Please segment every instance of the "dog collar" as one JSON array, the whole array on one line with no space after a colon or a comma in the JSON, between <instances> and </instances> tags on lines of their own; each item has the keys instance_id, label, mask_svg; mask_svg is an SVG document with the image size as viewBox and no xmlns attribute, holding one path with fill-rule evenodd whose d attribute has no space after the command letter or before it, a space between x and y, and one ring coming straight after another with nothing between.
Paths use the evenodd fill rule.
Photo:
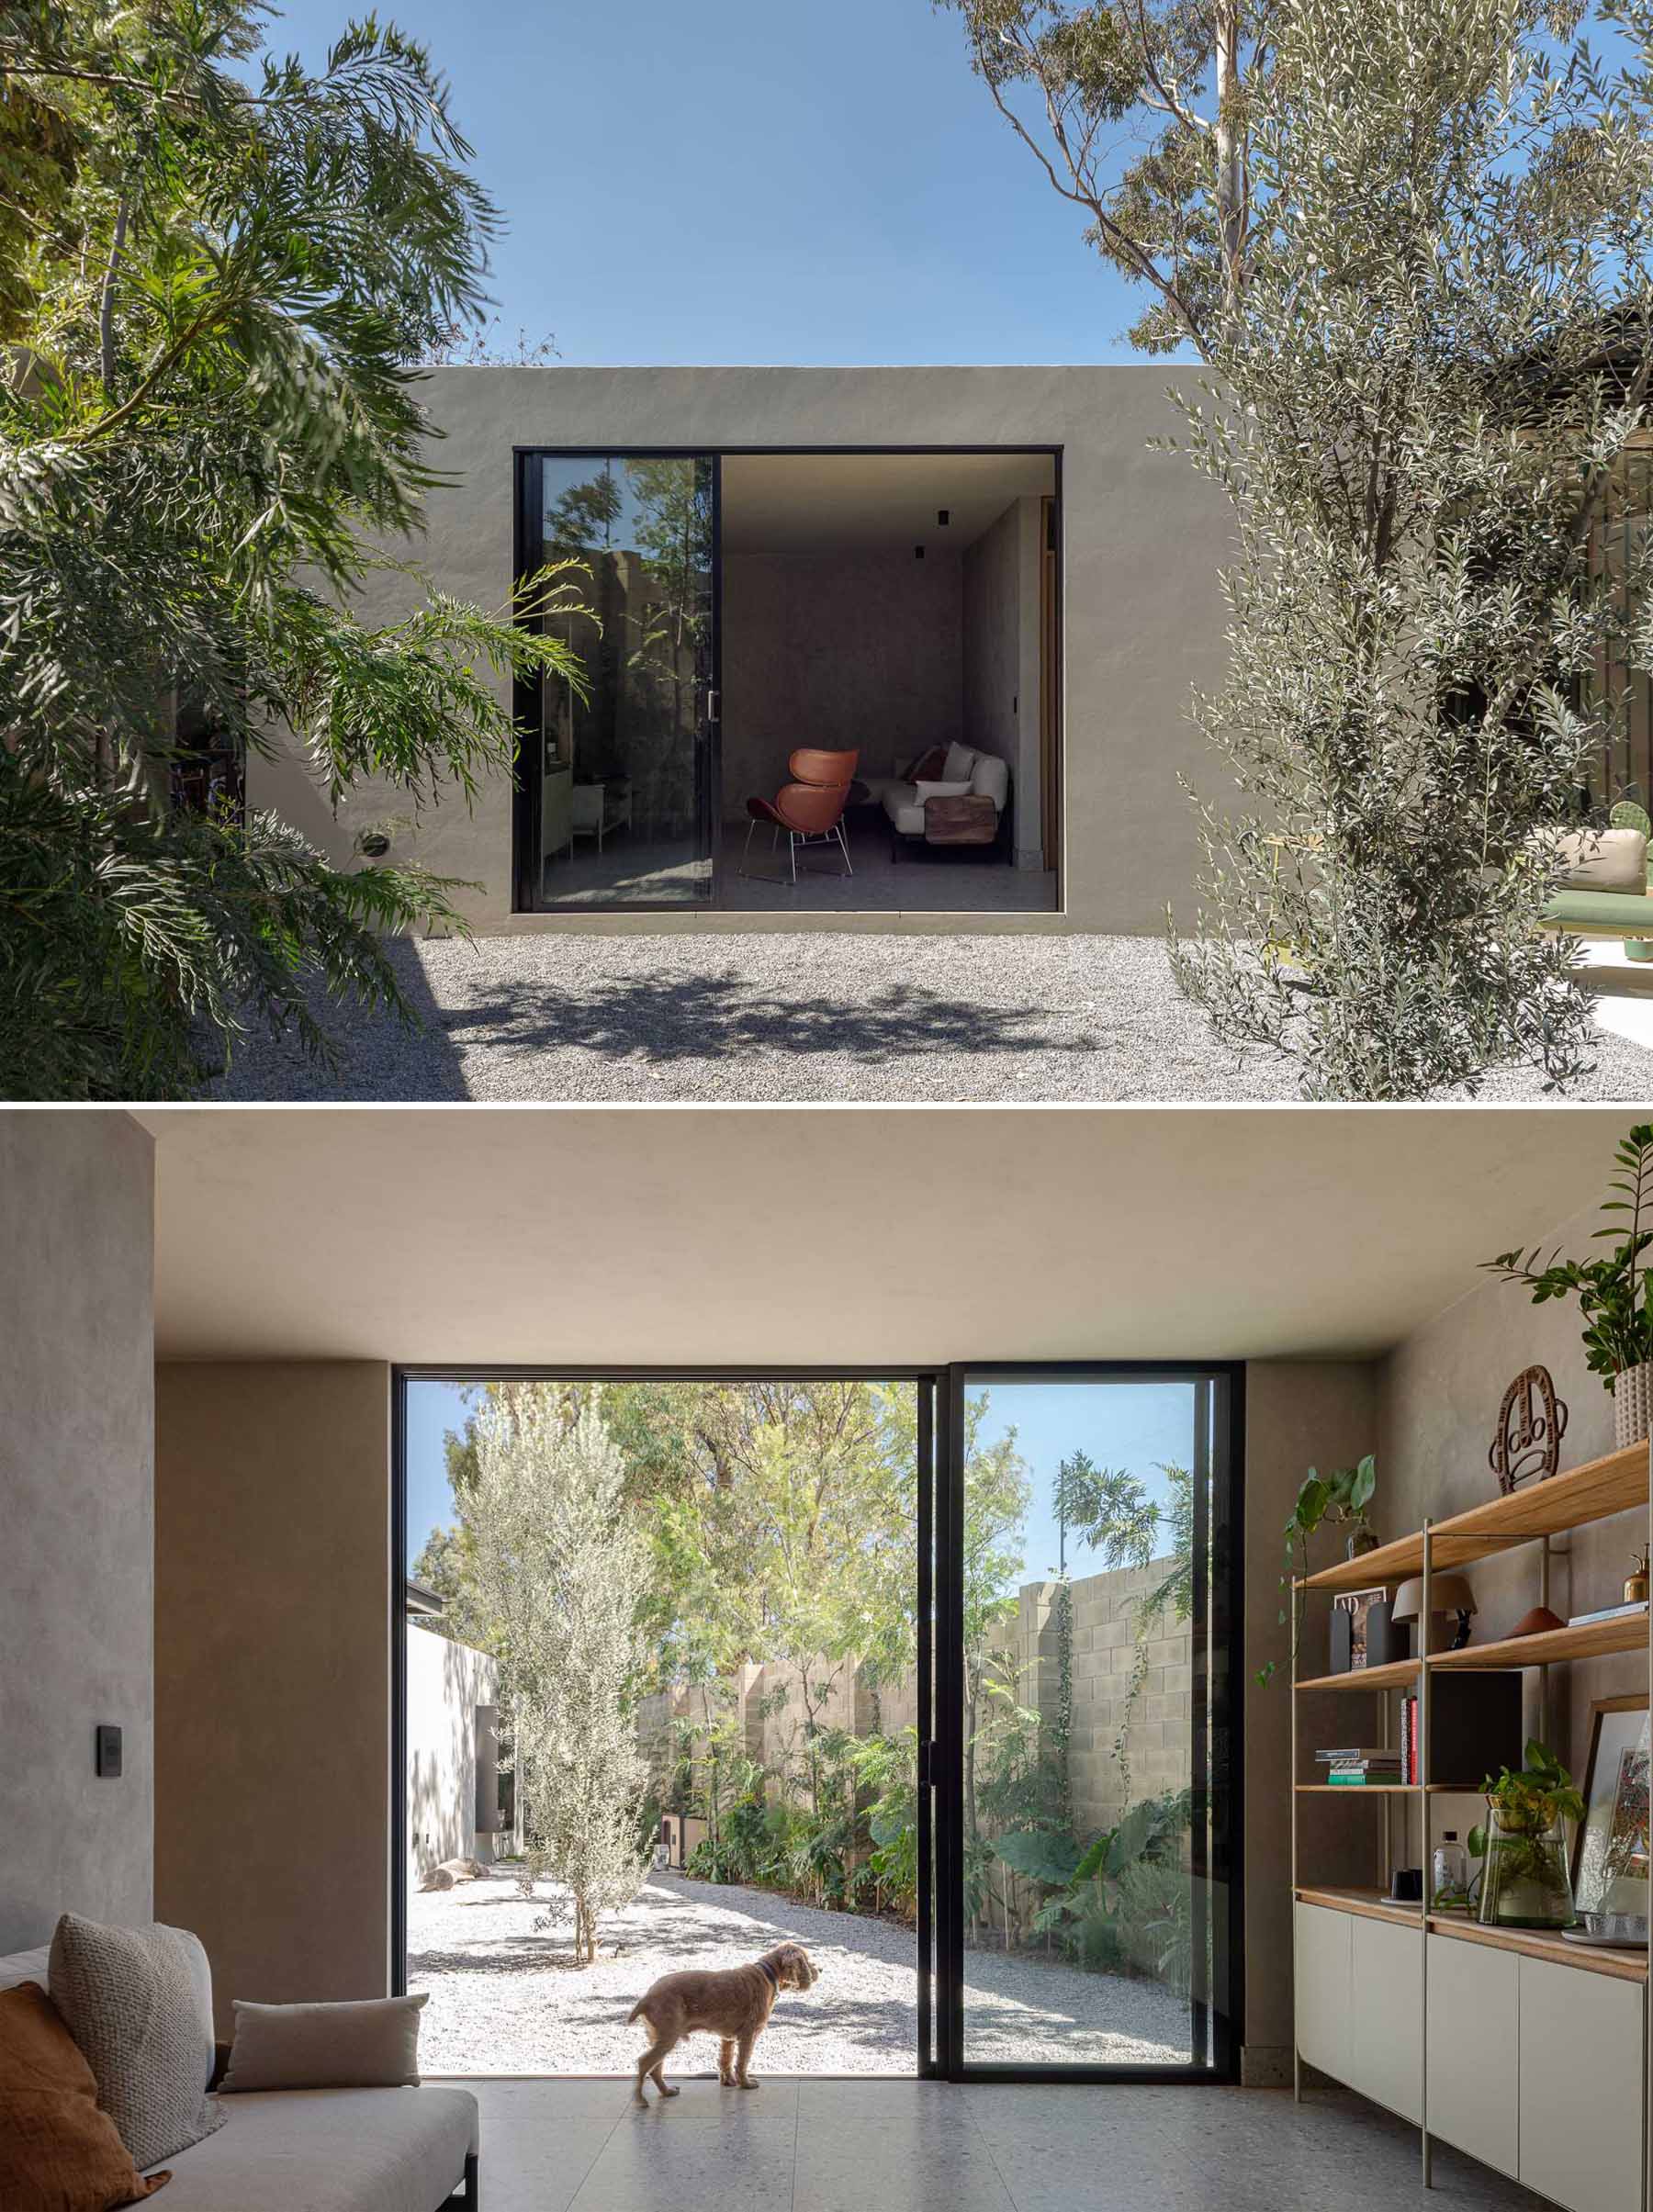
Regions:
<instances>
[{"instance_id":1,"label":"dog collar","mask_svg":"<svg viewBox=\"0 0 1653 2212\"><path fill-rule=\"evenodd\" d=\"M778 1969L765 1957L757 1962L759 1969L772 1988L778 1994L779 1985L779 1977Z\"/></svg>"}]
</instances>

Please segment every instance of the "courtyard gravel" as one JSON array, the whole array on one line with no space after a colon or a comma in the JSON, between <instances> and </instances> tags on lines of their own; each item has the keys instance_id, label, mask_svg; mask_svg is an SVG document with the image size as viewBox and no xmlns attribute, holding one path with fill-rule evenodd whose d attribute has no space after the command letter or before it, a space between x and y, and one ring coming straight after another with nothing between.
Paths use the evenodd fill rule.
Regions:
<instances>
[{"instance_id":1,"label":"courtyard gravel","mask_svg":"<svg viewBox=\"0 0 1653 2212\"><path fill-rule=\"evenodd\" d=\"M625 2015L657 1976L675 1970L743 1965L782 1940L804 1945L822 1977L809 1993L783 1993L758 2046L754 2074L911 2075L916 2068L916 1948L912 1931L894 1923L814 1909L766 1892L656 1872L625 1912L604 1916L598 1962L575 1969L567 1921L536 1931L555 1887L542 1882L537 1903L521 1898L514 1880L500 1874L408 1899L408 1988L430 1992L421 2022L420 2063L424 2074L631 2073L645 2037ZM1153 1982L1082 1971L1045 1959L972 1953L966 1957L967 2055L974 2061L1159 2063L1188 2057L1187 2007ZM681 2047L668 2075L715 2072L715 2039L697 2035Z\"/></svg>"},{"instance_id":2,"label":"courtyard gravel","mask_svg":"<svg viewBox=\"0 0 1653 2212\"><path fill-rule=\"evenodd\" d=\"M1235 1052L1214 1043L1203 1016L1179 997L1159 939L1045 935L791 933L628 937L551 935L394 943L389 951L423 1029L318 1006L343 1055L335 1072L313 1064L294 1048L253 1039L206 1095L233 1101L751 1102L946 1102L1276 1101L1298 1096L1291 1069L1269 1054ZM1642 1100L1653 1095L1653 1050L1602 1028L1595 1071L1569 1097ZM1493 1101L1544 1098L1539 1075L1519 1071L1492 1077L1479 1095Z\"/></svg>"}]
</instances>

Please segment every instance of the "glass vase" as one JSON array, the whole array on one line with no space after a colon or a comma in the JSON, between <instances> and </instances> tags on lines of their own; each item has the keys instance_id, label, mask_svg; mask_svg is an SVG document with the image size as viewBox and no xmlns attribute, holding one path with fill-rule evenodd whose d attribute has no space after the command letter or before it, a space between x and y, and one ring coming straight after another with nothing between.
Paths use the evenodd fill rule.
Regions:
<instances>
[{"instance_id":1,"label":"glass vase","mask_svg":"<svg viewBox=\"0 0 1653 2212\"><path fill-rule=\"evenodd\" d=\"M1490 1809L1479 1916L1481 1925L1513 1928L1560 1929L1572 1926L1576 1918L1563 1825L1559 1818L1542 1827L1509 1824L1496 1806Z\"/></svg>"}]
</instances>

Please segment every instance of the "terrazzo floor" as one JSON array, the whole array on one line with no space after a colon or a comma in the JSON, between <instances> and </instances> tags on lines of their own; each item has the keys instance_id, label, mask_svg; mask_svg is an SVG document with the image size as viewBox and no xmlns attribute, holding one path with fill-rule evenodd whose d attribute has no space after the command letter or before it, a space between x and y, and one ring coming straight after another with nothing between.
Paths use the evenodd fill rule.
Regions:
<instances>
[{"instance_id":1,"label":"terrazzo floor","mask_svg":"<svg viewBox=\"0 0 1653 2212\"><path fill-rule=\"evenodd\" d=\"M1457 2153L1437 2145L1433 2190L1422 2188L1417 2131L1359 2101L1335 2093L1310 2094L1299 2107L1285 2093L1197 2087L1053 2086L770 2079L754 2094L689 2080L676 2099L637 2110L625 2085L613 2081L468 2081L481 2105L481 2196L489 2212L1543 2212L1542 2200Z\"/></svg>"}]
</instances>

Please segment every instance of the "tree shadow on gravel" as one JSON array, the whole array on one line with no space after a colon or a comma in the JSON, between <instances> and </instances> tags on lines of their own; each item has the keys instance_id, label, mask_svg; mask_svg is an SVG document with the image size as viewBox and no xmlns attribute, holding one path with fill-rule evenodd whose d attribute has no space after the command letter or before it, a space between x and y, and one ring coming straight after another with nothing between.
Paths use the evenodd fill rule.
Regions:
<instances>
[{"instance_id":1,"label":"tree shadow on gravel","mask_svg":"<svg viewBox=\"0 0 1653 2212\"><path fill-rule=\"evenodd\" d=\"M733 966L717 974L689 976L669 971L593 982L587 995L570 999L513 984L488 987L442 1016L446 1034L490 1050L528 1055L579 1049L613 1059L642 1058L658 1061L732 1058L761 1051L786 1057L844 1055L871 1063L944 1053L1085 1052L1097 1049L1096 1038L1055 1033L1044 1010L1035 1006L1000 1007L951 998L915 984L890 985L863 999L822 994L784 997L755 991Z\"/></svg>"}]
</instances>

